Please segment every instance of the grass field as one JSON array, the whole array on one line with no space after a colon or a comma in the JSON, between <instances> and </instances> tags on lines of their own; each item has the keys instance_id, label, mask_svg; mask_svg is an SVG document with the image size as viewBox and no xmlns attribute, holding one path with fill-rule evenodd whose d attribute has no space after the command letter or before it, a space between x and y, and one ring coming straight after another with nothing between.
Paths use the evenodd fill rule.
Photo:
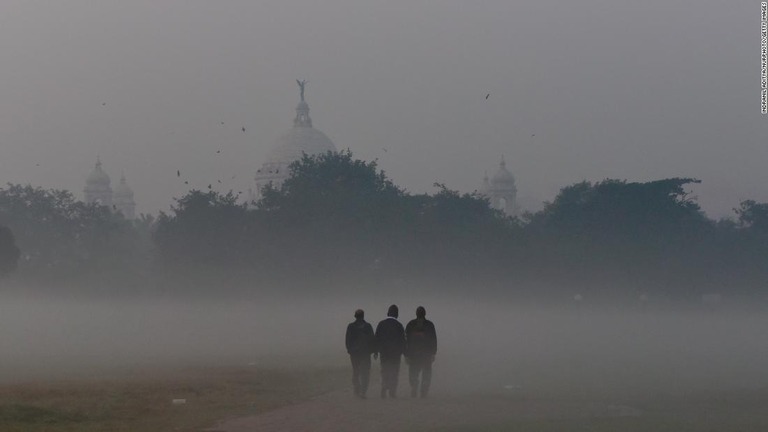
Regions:
<instances>
[{"instance_id":1,"label":"grass field","mask_svg":"<svg viewBox=\"0 0 768 432\"><path fill-rule=\"evenodd\" d=\"M329 368L308 370L260 369L253 367L212 367L177 370L140 370L116 374L112 377L86 378L61 381L31 382L0 385L0 431L6 432L125 431L197 431L227 417L256 413L278 406L294 403L334 389L346 382L347 371ZM173 399L186 399L186 403L178 405L171 404Z\"/></svg>"}]
</instances>

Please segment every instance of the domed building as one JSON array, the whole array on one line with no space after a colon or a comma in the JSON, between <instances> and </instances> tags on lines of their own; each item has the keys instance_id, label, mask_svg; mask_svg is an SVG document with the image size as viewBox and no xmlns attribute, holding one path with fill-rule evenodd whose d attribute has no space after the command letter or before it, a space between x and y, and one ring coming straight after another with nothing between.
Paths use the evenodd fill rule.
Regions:
<instances>
[{"instance_id":1,"label":"domed building","mask_svg":"<svg viewBox=\"0 0 768 432\"><path fill-rule=\"evenodd\" d=\"M94 168L87 178L84 190L84 201L87 203L96 203L100 205L109 207L114 211L122 213L125 218L130 220L135 218L135 204L133 192L126 182L125 175L121 176L120 182L113 192L111 185L111 180L108 174L103 170L100 158L97 155L97 160Z\"/></svg>"},{"instance_id":2,"label":"domed building","mask_svg":"<svg viewBox=\"0 0 768 432\"><path fill-rule=\"evenodd\" d=\"M511 172L506 168L506 164L503 156L502 156L499 167L494 175L489 179L486 173L483 182L483 186L480 192L489 198L492 207L503 211L508 215L513 216L518 214L520 210L517 201L517 189L515 179Z\"/></svg>"},{"instance_id":3,"label":"domed building","mask_svg":"<svg viewBox=\"0 0 768 432\"><path fill-rule=\"evenodd\" d=\"M115 189L113 195L113 203L114 209L122 214L127 219L131 220L135 218L135 208L134 193L131 188L127 185L125 175L123 174L118 185Z\"/></svg>"},{"instance_id":4,"label":"domed building","mask_svg":"<svg viewBox=\"0 0 768 432\"><path fill-rule=\"evenodd\" d=\"M300 101L296 108L296 115L291 129L280 135L268 152L264 162L257 171L255 177L256 187L255 198L259 197L263 187L270 183L278 188L282 182L289 177L288 165L293 162L302 158L303 154L312 155L322 154L329 151L335 152L336 148L333 142L321 131L313 127L309 112L309 108L304 96L306 81L297 81L300 88Z\"/></svg>"},{"instance_id":5,"label":"domed building","mask_svg":"<svg viewBox=\"0 0 768 432\"><path fill-rule=\"evenodd\" d=\"M112 206L112 196L111 179L102 168L102 164L99 157L97 156L95 167L86 179L86 185L84 189L84 198L86 203L96 203L100 205L108 206Z\"/></svg>"}]
</instances>

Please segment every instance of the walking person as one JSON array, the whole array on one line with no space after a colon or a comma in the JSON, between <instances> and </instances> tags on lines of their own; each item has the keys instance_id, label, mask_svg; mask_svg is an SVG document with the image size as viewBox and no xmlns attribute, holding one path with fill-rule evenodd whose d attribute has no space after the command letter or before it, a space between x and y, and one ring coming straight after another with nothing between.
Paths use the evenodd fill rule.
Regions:
<instances>
[{"instance_id":1,"label":"walking person","mask_svg":"<svg viewBox=\"0 0 768 432\"><path fill-rule=\"evenodd\" d=\"M401 358L405 347L405 331L402 325L397 319L399 313L397 305L391 305L388 310L387 314L387 318L378 323L375 334L377 343L377 350L380 357L382 386L381 391L381 397L396 398Z\"/></svg>"},{"instance_id":2,"label":"walking person","mask_svg":"<svg viewBox=\"0 0 768 432\"><path fill-rule=\"evenodd\" d=\"M345 341L347 351L350 356L352 367L352 378L354 394L361 399L365 399L369 383L371 364L371 355L375 350L375 346L376 342L372 326L364 320L364 311L361 309L357 309L354 314L355 320L347 326Z\"/></svg>"},{"instance_id":3,"label":"walking person","mask_svg":"<svg viewBox=\"0 0 768 432\"><path fill-rule=\"evenodd\" d=\"M419 394L423 399L428 396L431 381L432 371L432 367L437 349L436 333L434 324L430 321L426 319L426 311L423 306L419 306L416 310L416 319L410 321L407 325L405 330L406 338L406 345L405 352L406 360L409 366L409 382L411 389L411 397L415 397Z\"/></svg>"}]
</instances>

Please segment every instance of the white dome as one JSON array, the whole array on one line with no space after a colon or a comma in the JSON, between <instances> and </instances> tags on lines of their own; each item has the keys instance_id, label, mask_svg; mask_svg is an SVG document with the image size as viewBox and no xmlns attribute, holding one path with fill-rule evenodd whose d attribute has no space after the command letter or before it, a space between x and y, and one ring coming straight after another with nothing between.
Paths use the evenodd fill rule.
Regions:
<instances>
[{"instance_id":1,"label":"white dome","mask_svg":"<svg viewBox=\"0 0 768 432\"><path fill-rule=\"evenodd\" d=\"M311 156L337 151L333 142L322 132L314 128L309 113L309 107L304 98L304 89L306 81L297 81L301 90L301 99L296 108L296 114L293 127L281 135L269 150L261 166L257 171L254 179L256 183L256 193L255 197L259 197L263 188L269 184L278 187L290 176L288 166L295 161L301 159L304 154Z\"/></svg>"},{"instance_id":2,"label":"white dome","mask_svg":"<svg viewBox=\"0 0 768 432\"><path fill-rule=\"evenodd\" d=\"M278 163L287 164L302 158L303 154L312 155L322 154L329 151L335 152L336 148L333 142L322 132L310 126L294 126L289 130L278 138L273 146L267 154L266 163Z\"/></svg>"}]
</instances>

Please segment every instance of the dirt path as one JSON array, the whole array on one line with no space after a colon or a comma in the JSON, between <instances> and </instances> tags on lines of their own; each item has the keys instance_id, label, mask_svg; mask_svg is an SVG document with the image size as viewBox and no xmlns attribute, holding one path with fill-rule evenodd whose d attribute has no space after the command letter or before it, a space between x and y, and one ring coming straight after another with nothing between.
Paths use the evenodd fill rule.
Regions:
<instances>
[{"instance_id":1,"label":"dirt path","mask_svg":"<svg viewBox=\"0 0 768 432\"><path fill-rule=\"evenodd\" d=\"M363 400L356 399L348 392L339 391L323 395L311 400L257 415L224 421L208 431L233 432L309 431L318 432L365 432L422 430L430 430L442 427L476 423L490 424L514 418L520 419L531 418L584 416L584 406L566 406L528 399L518 396L487 396L483 398L464 396L436 395L428 400L404 398L381 400L378 396Z\"/></svg>"}]
</instances>

